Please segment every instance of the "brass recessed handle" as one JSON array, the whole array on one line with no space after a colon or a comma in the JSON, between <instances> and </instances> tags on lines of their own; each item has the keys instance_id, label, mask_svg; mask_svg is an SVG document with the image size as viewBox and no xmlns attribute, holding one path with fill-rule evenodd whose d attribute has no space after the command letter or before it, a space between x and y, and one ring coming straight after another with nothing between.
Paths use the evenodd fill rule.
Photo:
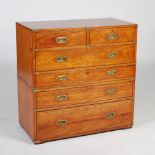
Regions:
<instances>
[{"instance_id":1,"label":"brass recessed handle","mask_svg":"<svg viewBox=\"0 0 155 155\"><path fill-rule=\"evenodd\" d=\"M107 113L106 116L107 119L111 119L115 118L115 114L116 116L115 112L110 112L112 113Z\"/></svg>"},{"instance_id":2,"label":"brass recessed handle","mask_svg":"<svg viewBox=\"0 0 155 155\"><path fill-rule=\"evenodd\" d=\"M64 101L68 99L68 96L66 95L58 95L57 97L56 95L56 100L59 101Z\"/></svg>"},{"instance_id":3,"label":"brass recessed handle","mask_svg":"<svg viewBox=\"0 0 155 155\"><path fill-rule=\"evenodd\" d=\"M57 36L56 41L58 44L62 44L67 43L67 37L58 37Z\"/></svg>"},{"instance_id":4,"label":"brass recessed handle","mask_svg":"<svg viewBox=\"0 0 155 155\"><path fill-rule=\"evenodd\" d=\"M109 76L113 76L117 74L118 72L118 71L114 69L112 70L107 71L107 75Z\"/></svg>"},{"instance_id":5,"label":"brass recessed handle","mask_svg":"<svg viewBox=\"0 0 155 155\"><path fill-rule=\"evenodd\" d=\"M118 53L115 51L111 51L113 52L109 52L107 55L107 59L108 58L112 59L117 57Z\"/></svg>"},{"instance_id":6,"label":"brass recessed handle","mask_svg":"<svg viewBox=\"0 0 155 155\"><path fill-rule=\"evenodd\" d=\"M61 119L63 120L57 120L56 123L57 126L62 126L67 125L68 121L65 119Z\"/></svg>"},{"instance_id":7,"label":"brass recessed handle","mask_svg":"<svg viewBox=\"0 0 155 155\"><path fill-rule=\"evenodd\" d=\"M107 94L112 95L116 93L117 91L117 89L115 88L109 88L111 89L106 89L105 92Z\"/></svg>"},{"instance_id":8,"label":"brass recessed handle","mask_svg":"<svg viewBox=\"0 0 155 155\"><path fill-rule=\"evenodd\" d=\"M57 64L58 63L62 63L67 62L68 58L67 60L67 56L57 56L56 59Z\"/></svg>"},{"instance_id":9,"label":"brass recessed handle","mask_svg":"<svg viewBox=\"0 0 155 155\"><path fill-rule=\"evenodd\" d=\"M67 80L67 76L65 75L59 75L59 77L58 75L56 79L59 81L63 81Z\"/></svg>"},{"instance_id":10,"label":"brass recessed handle","mask_svg":"<svg viewBox=\"0 0 155 155\"><path fill-rule=\"evenodd\" d=\"M106 39L110 41L111 41L115 40L119 38L119 35L115 33L108 33L110 34L106 34Z\"/></svg>"}]
</instances>

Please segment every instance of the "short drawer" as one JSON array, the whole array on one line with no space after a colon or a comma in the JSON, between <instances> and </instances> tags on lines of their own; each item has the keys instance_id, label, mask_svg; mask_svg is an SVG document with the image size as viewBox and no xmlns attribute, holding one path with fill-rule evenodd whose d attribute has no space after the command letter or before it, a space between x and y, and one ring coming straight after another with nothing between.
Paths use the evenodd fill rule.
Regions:
<instances>
[{"instance_id":1,"label":"short drawer","mask_svg":"<svg viewBox=\"0 0 155 155\"><path fill-rule=\"evenodd\" d=\"M72 137L73 136L86 134L100 132L109 130L122 128L125 126L132 126L133 112L133 101L131 100L125 100L123 101L113 102L107 103L103 103L85 106L79 107L69 108L58 110L45 111L41 112L37 112L37 135L36 133L37 140L43 140L41 141L52 140L62 138Z\"/></svg>"},{"instance_id":2,"label":"short drawer","mask_svg":"<svg viewBox=\"0 0 155 155\"><path fill-rule=\"evenodd\" d=\"M75 46L86 45L86 30L84 29L77 29L73 30L69 30L65 31L60 30L59 32L58 30L52 31L46 31L36 32L35 43L35 48L39 49L46 48L63 47Z\"/></svg>"},{"instance_id":3,"label":"short drawer","mask_svg":"<svg viewBox=\"0 0 155 155\"><path fill-rule=\"evenodd\" d=\"M134 82L130 81L131 82L126 82L116 83L104 85L96 85L73 88L63 89L59 89L41 92L39 92L36 94L37 104L37 108L40 109L62 107L67 106L71 106L79 104L84 104L90 102L90 103L96 101L105 100L103 101L114 99L119 99L125 97L131 97L133 96L133 92Z\"/></svg>"},{"instance_id":4,"label":"short drawer","mask_svg":"<svg viewBox=\"0 0 155 155\"><path fill-rule=\"evenodd\" d=\"M102 66L96 68L96 67L72 69L66 70L60 70L40 73L37 75L36 76L36 88L43 89L57 87L67 87L72 86L87 85L93 83L101 83L123 79L127 79L131 77L135 77L135 65L130 65L128 66L116 66L110 67L106 66L102 67Z\"/></svg>"},{"instance_id":5,"label":"short drawer","mask_svg":"<svg viewBox=\"0 0 155 155\"><path fill-rule=\"evenodd\" d=\"M113 28L94 29L91 29L90 32L90 44L107 44L116 43L131 42L135 42L136 40L136 27L134 26L130 27L127 27Z\"/></svg>"},{"instance_id":6,"label":"short drawer","mask_svg":"<svg viewBox=\"0 0 155 155\"><path fill-rule=\"evenodd\" d=\"M36 71L47 71L60 69L64 69L81 67L98 66L105 65L118 64L135 63L135 44L128 44L126 45L119 45L107 46L87 48L74 49L70 49L46 51L37 51L36 54Z\"/></svg>"}]
</instances>

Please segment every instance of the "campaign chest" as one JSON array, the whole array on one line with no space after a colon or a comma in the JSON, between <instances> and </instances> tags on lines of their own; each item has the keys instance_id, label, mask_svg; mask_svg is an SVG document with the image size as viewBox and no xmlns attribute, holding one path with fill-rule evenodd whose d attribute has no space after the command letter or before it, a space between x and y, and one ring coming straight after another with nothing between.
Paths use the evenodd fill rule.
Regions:
<instances>
[{"instance_id":1,"label":"campaign chest","mask_svg":"<svg viewBox=\"0 0 155 155\"><path fill-rule=\"evenodd\" d=\"M65 138L119 129L131 128L133 124L135 80L136 60L137 25L137 24L111 18L104 19L88 19L60 21L26 22L16 23L17 41L17 65L18 87L19 117L19 122L29 135L34 143L38 143Z\"/></svg>"}]
</instances>

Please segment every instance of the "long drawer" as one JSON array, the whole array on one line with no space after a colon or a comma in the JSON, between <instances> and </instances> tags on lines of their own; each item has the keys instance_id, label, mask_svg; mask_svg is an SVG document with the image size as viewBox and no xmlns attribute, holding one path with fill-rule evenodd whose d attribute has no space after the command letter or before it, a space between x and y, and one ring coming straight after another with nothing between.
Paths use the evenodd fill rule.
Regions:
<instances>
[{"instance_id":1,"label":"long drawer","mask_svg":"<svg viewBox=\"0 0 155 155\"><path fill-rule=\"evenodd\" d=\"M72 86L87 85L93 83L102 83L107 82L112 80L113 81L115 80L126 79L130 77L134 77L135 75L135 65L131 65L127 66L114 66L112 67L104 66L89 68L81 68L76 69L62 70L47 72L36 75L36 88L42 89L51 88L55 87L56 88Z\"/></svg>"},{"instance_id":2,"label":"long drawer","mask_svg":"<svg viewBox=\"0 0 155 155\"><path fill-rule=\"evenodd\" d=\"M97 104L85 106L70 108L58 110L47 111L37 112L37 140L45 141L48 140L52 140L62 138L71 137L73 136L86 134L104 131L105 130L110 130L123 127L129 125L127 126L132 126L133 108L133 101L131 100L125 100L123 101Z\"/></svg>"},{"instance_id":3,"label":"long drawer","mask_svg":"<svg viewBox=\"0 0 155 155\"><path fill-rule=\"evenodd\" d=\"M36 54L36 71L47 71L61 69L78 68L83 67L96 66L109 65L122 64L131 63L135 63L135 44L127 44L125 45L117 45L105 46L97 47L74 49L63 49L59 50L43 51L37 51Z\"/></svg>"},{"instance_id":4,"label":"long drawer","mask_svg":"<svg viewBox=\"0 0 155 155\"><path fill-rule=\"evenodd\" d=\"M110 84L102 85L95 85L79 87L75 88L77 87L66 89L57 89L48 91L38 92L36 95L37 103L37 107L38 109L45 108L52 108L65 106L69 106L86 103L103 100L103 101L115 99L119 99L125 97L131 97L133 96L133 92L134 82L132 81L128 82L123 82Z\"/></svg>"}]
</instances>

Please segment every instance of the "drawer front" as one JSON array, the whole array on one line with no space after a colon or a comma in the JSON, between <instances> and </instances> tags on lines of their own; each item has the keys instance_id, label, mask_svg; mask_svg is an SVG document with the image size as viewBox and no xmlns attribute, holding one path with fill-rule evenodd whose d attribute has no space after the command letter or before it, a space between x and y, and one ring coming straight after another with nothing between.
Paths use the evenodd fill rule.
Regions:
<instances>
[{"instance_id":1,"label":"drawer front","mask_svg":"<svg viewBox=\"0 0 155 155\"><path fill-rule=\"evenodd\" d=\"M106 130L110 130L117 127L120 128L126 125L132 125L133 102L132 100L125 100L123 101L114 102L108 103L104 103L86 106L79 107L69 108L58 110L45 111L41 112L37 112L37 139L40 140L49 140L62 138L91 133L100 132Z\"/></svg>"},{"instance_id":2,"label":"drawer front","mask_svg":"<svg viewBox=\"0 0 155 155\"><path fill-rule=\"evenodd\" d=\"M130 44L128 45L123 45L107 46L91 48L85 49L87 48L75 49L62 50L48 51L40 51L36 52L36 71L47 71L51 70L64 69L82 67L96 66L105 65L118 64L131 63L135 63L135 46L134 44Z\"/></svg>"},{"instance_id":3,"label":"drawer front","mask_svg":"<svg viewBox=\"0 0 155 155\"><path fill-rule=\"evenodd\" d=\"M133 95L133 90L134 82L121 82L123 83L118 83L103 85L87 86L76 88L60 89L43 92L38 92L37 95L37 108L41 109L42 108L53 108L57 107L70 106L80 104L84 104L88 102L92 103L91 102L103 100L105 101L110 99L117 99L125 97L132 97Z\"/></svg>"},{"instance_id":4,"label":"drawer front","mask_svg":"<svg viewBox=\"0 0 155 155\"><path fill-rule=\"evenodd\" d=\"M79 30L57 31L48 31L40 32L36 32L36 41L35 45L37 49L46 48L61 47L78 46L82 45L86 45L86 31L85 29L81 29Z\"/></svg>"},{"instance_id":5,"label":"drawer front","mask_svg":"<svg viewBox=\"0 0 155 155\"><path fill-rule=\"evenodd\" d=\"M134 26L130 27L126 27L116 28L111 28L95 29L91 29L90 32L90 44L107 44L116 43L131 42L135 42L136 40L136 27L132 27Z\"/></svg>"},{"instance_id":6,"label":"drawer front","mask_svg":"<svg viewBox=\"0 0 155 155\"><path fill-rule=\"evenodd\" d=\"M102 83L107 82L113 80L127 79L127 78L136 76L135 75L135 65L132 65L128 66L120 66L114 67L116 66L111 67L107 67L89 68L74 69L64 70L53 71L45 73L41 73L37 75L36 76L36 87L40 89L58 87L63 87L74 86L85 85L93 83Z\"/></svg>"}]
</instances>

